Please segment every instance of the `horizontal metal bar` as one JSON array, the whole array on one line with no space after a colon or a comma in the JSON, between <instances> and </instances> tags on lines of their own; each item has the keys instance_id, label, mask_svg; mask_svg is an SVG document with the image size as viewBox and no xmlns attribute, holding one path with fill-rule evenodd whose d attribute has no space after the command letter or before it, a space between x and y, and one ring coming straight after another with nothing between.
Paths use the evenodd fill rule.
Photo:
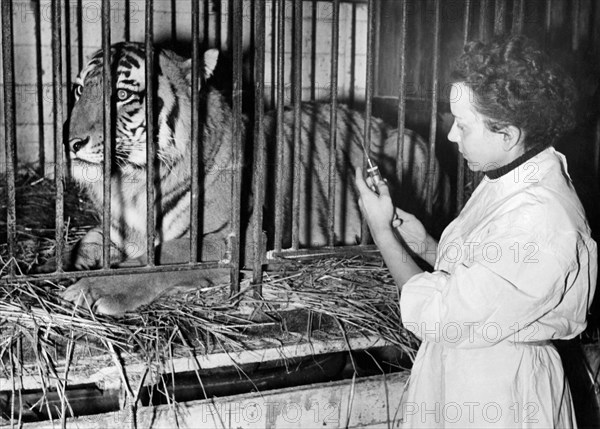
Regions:
<instances>
[{"instance_id":1,"label":"horizontal metal bar","mask_svg":"<svg viewBox=\"0 0 600 429\"><path fill-rule=\"evenodd\" d=\"M31 281L47 281L78 278L101 277L120 275L141 274L148 273L171 272L196 270L221 269L232 268L231 262L208 262L193 264L186 263L182 264L173 264L150 267L148 266L142 267L118 268L114 268L86 271L75 271L47 274L14 276L13 278L5 277L0 279L0 283L5 283Z\"/></svg>"},{"instance_id":2,"label":"horizontal metal bar","mask_svg":"<svg viewBox=\"0 0 600 429\"><path fill-rule=\"evenodd\" d=\"M315 257L339 256L348 254L353 255L368 254L379 253L379 248L375 245L357 245L353 246L326 247L317 249L283 250L278 252L267 252L267 262L270 263L282 259L298 259Z\"/></svg>"}]
</instances>

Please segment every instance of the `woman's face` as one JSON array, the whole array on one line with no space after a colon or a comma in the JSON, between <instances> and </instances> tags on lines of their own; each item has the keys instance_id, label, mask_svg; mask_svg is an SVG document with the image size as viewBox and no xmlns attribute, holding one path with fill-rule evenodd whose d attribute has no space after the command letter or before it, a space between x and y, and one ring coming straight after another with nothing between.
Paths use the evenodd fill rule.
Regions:
<instances>
[{"instance_id":1,"label":"woman's face","mask_svg":"<svg viewBox=\"0 0 600 429\"><path fill-rule=\"evenodd\" d=\"M456 83L452 85L450 96L450 108L455 120L447 137L451 141L457 143L458 149L467 162L469 168L473 171L484 171L496 169L511 162L514 157L505 149L504 134L490 131L484 124L485 116L477 112L473 104L474 94L470 88L462 83Z\"/></svg>"}]
</instances>

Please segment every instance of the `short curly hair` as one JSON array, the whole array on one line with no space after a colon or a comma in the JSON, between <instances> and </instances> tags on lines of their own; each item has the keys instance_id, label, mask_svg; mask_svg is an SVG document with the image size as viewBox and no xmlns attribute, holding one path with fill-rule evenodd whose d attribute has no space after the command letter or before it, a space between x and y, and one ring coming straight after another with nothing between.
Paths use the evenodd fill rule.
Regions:
<instances>
[{"instance_id":1,"label":"short curly hair","mask_svg":"<svg viewBox=\"0 0 600 429\"><path fill-rule=\"evenodd\" d=\"M452 75L453 82L462 82L474 92L473 103L477 111L487 117L486 125L491 131L496 132L509 125L513 125L525 132L525 149L540 145L551 146L565 132L574 126L575 120L576 89L572 79L528 38L520 35L510 35L494 39L489 44L477 41L467 43L462 54L456 62Z\"/></svg>"}]
</instances>

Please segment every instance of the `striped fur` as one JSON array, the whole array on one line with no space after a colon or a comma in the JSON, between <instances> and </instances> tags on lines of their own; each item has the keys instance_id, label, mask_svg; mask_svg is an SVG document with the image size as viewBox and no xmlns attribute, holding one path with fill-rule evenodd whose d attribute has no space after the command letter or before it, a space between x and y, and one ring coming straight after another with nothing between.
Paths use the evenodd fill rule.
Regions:
<instances>
[{"instance_id":1,"label":"striped fur","mask_svg":"<svg viewBox=\"0 0 600 429\"><path fill-rule=\"evenodd\" d=\"M111 48L111 60L114 70L114 87L112 97L114 101L115 119L111 183L111 240L113 244L111 263L145 256L147 247L146 214L146 113L145 56L142 44L118 43ZM189 232L190 195L191 71L191 61L166 50L156 50L156 103L154 115L157 119L155 144L156 158L155 214L156 244L182 237ZM73 177L85 189L96 207L103 208L103 154L105 141L103 129L102 66L102 52L98 52L80 73L75 86L76 102L70 116L69 132ZM203 151L200 155L202 165L213 173L205 176L201 226L208 241L212 235L222 236L226 228L230 204L224 196L229 195L231 187L231 140L231 110L219 92L202 88L201 92L202 102L219 108L210 110L203 119ZM75 261L76 268L83 269L96 267L100 261L101 229L96 227L83 239ZM206 79L213 72L218 52L210 49L204 57Z\"/></svg>"},{"instance_id":2,"label":"striped fur","mask_svg":"<svg viewBox=\"0 0 600 429\"><path fill-rule=\"evenodd\" d=\"M285 144L284 149L284 176L281 182L284 187L283 234L283 249L292 244L292 203L294 186L299 183L300 190L299 243L301 247L322 246L328 244L327 211L329 196L328 186L331 106L327 103L307 103L301 104L301 174L293 172L294 158L293 152L294 112L292 108L286 108L284 115ZM428 164L428 148L426 142L410 129L405 131L402 158L402 176L396 175L397 143L397 132L379 119L371 118L371 133L370 156L388 182L393 199L398 206L422 218L429 215L426 209L427 185L429 179L435 182L433 200L437 206L442 200L440 169L436 167L432 178L427 178ZM363 165L364 153L362 149L364 118L362 114L343 105L339 105L337 110L336 139L337 148L334 229L334 244L350 245L360 243L361 221L358 205L358 196L354 183L354 168ZM271 202L268 212L272 220L275 210L274 201L275 189L273 185L280 182L275 180L277 141L276 112L270 112L266 118L266 138L269 143L267 158L267 184L272 186L267 191L267 203ZM273 221L267 224L270 232L269 237L273 236Z\"/></svg>"},{"instance_id":3,"label":"striped fur","mask_svg":"<svg viewBox=\"0 0 600 429\"><path fill-rule=\"evenodd\" d=\"M146 227L146 149L148 140L154 141L156 153L154 195L156 242L164 247L184 248L183 256L170 262L185 262L189 256L190 200L191 102L191 61L166 50L155 50L155 138L148 139L146 133L145 53L142 44L120 43L111 48L114 87L112 93L115 118L112 142L111 177L111 263L133 260L144 263L147 248ZM284 205L283 248L291 246L291 209L294 184L300 185L300 247L328 245L327 221L330 108L327 104L304 103L302 107L301 168L294 173L292 153L294 123L292 110L287 108L284 117L284 141L277 140L275 112L268 113L265 118L267 149L265 170L266 180L265 229L273 235L276 184L283 185ZM208 258L223 257L226 251L225 243L230 230L232 175L232 111L222 94L201 82L201 176L199 229L202 233L203 243L212 245ZM77 100L70 116L69 133L73 176L85 189L100 213L104 206L102 177L105 139L103 129L104 113L102 91L102 53L98 52L80 73L75 89ZM371 155L396 192L394 197L398 205L417 214L424 214L427 181L425 176L428 152L426 143L409 130L404 134L403 175L398 178L395 173L397 132L374 117L371 122L372 132ZM361 228L357 197L352 181L354 168L362 164L363 119L361 114L340 104L337 113L337 139L335 237L336 244L356 244ZM206 279L197 277L182 279L186 274L155 273L151 278L135 276L120 278L112 283L83 279L69 288L64 295L65 299L81 303L81 295L100 312L114 314L132 310L151 301L175 283L195 284ZM97 267L101 262L102 233L98 226L81 239L74 266L82 270ZM275 177L276 165L275 155L278 144L284 144L284 176L276 183ZM204 79L213 74L218 52L210 49L204 56ZM244 180L242 193L250 193L250 180ZM434 178L436 191L441 180L438 173ZM246 227L246 237L251 237L252 228ZM246 238L247 249L252 247ZM253 257L248 249L246 257Z\"/></svg>"}]
</instances>

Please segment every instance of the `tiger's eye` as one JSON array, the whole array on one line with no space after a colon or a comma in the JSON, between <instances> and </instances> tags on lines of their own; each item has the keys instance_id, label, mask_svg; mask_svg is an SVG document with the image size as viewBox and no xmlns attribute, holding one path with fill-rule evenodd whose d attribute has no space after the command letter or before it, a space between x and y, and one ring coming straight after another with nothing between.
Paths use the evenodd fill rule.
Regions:
<instances>
[{"instance_id":1,"label":"tiger's eye","mask_svg":"<svg viewBox=\"0 0 600 429\"><path fill-rule=\"evenodd\" d=\"M78 98L81 96L82 92L83 86L79 84L75 84L73 88L73 91L76 98Z\"/></svg>"},{"instance_id":2,"label":"tiger's eye","mask_svg":"<svg viewBox=\"0 0 600 429\"><path fill-rule=\"evenodd\" d=\"M129 92L127 90L123 89L119 89L117 92L117 96L118 100L122 101L126 100L129 96Z\"/></svg>"}]
</instances>

